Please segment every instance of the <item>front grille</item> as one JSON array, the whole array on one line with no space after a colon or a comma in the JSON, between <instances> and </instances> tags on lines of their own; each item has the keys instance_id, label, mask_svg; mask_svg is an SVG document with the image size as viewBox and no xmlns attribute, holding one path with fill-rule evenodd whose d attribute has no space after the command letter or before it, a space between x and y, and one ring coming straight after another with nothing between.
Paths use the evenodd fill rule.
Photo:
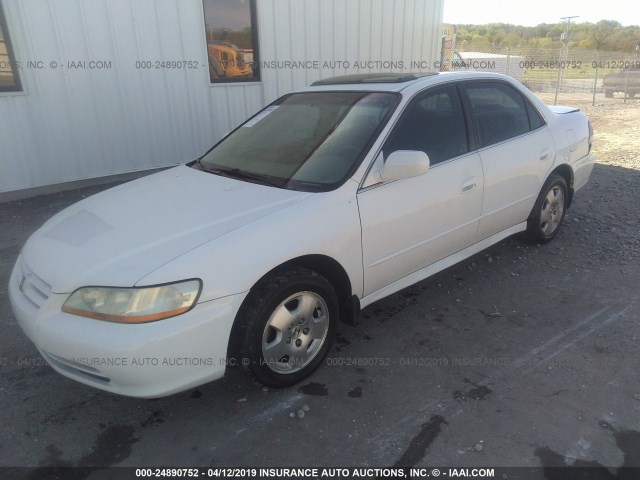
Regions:
<instances>
[{"instance_id":1,"label":"front grille","mask_svg":"<svg viewBox=\"0 0 640 480\"><path fill-rule=\"evenodd\" d=\"M26 299L37 308L41 307L51 294L51 286L35 274L26 264L22 259L20 265L21 273L21 277L19 277L19 286L20 290Z\"/></svg>"}]
</instances>

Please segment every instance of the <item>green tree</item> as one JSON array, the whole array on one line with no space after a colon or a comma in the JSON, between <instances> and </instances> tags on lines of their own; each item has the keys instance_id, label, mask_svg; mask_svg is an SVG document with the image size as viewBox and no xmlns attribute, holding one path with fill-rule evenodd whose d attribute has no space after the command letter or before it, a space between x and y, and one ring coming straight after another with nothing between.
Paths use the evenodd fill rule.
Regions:
<instances>
[{"instance_id":1,"label":"green tree","mask_svg":"<svg viewBox=\"0 0 640 480\"><path fill-rule=\"evenodd\" d=\"M591 41L591 45L596 51L600 51L604 48L608 48L613 49L611 44L613 33L621 27L619 22L611 20L601 20L591 28L591 31L589 37Z\"/></svg>"}]
</instances>

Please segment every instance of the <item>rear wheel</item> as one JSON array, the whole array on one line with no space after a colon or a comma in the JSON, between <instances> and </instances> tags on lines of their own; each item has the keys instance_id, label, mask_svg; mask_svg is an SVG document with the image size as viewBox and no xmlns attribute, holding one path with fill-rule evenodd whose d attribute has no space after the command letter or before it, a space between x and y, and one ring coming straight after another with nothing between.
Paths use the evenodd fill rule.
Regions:
<instances>
[{"instance_id":1,"label":"rear wheel","mask_svg":"<svg viewBox=\"0 0 640 480\"><path fill-rule=\"evenodd\" d=\"M608 98L612 98L614 95L614 91L610 89L605 89L605 97Z\"/></svg>"},{"instance_id":2,"label":"rear wheel","mask_svg":"<svg viewBox=\"0 0 640 480\"><path fill-rule=\"evenodd\" d=\"M532 239L543 244L549 242L557 235L565 215L567 207L568 189L566 182L562 176L555 174L551 174L543 186L528 220L527 230Z\"/></svg>"},{"instance_id":3,"label":"rear wheel","mask_svg":"<svg viewBox=\"0 0 640 480\"><path fill-rule=\"evenodd\" d=\"M266 385L277 387L285 387L296 383L310 374L317 368L328 351L334 336L339 313L337 296L331 284L323 277L316 272L305 268L293 268L278 272L261 281L250 293L239 319L243 326L242 353L243 365L250 370L256 378Z\"/></svg>"}]
</instances>

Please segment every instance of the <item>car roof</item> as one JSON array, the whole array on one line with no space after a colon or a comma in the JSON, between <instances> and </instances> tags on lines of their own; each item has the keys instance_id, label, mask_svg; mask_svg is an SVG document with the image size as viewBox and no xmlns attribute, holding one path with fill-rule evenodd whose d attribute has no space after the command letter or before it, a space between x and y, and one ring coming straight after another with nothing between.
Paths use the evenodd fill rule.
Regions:
<instances>
[{"instance_id":1,"label":"car roof","mask_svg":"<svg viewBox=\"0 0 640 480\"><path fill-rule=\"evenodd\" d=\"M437 75L439 72L413 73L402 73L385 72L381 73L369 73L332 77L314 82L310 86L337 85L351 84L384 83L404 83L413 81L425 76L433 75Z\"/></svg>"},{"instance_id":2,"label":"car roof","mask_svg":"<svg viewBox=\"0 0 640 480\"><path fill-rule=\"evenodd\" d=\"M316 81L311 86L298 91L356 91L397 92L410 93L428 86L459 80L488 79L495 79L506 80L513 83L513 79L505 75L491 72L476 72L460 71L455 72L397 73L374 73L351 75L334 77Z\"/></svg>"}]
</instances>

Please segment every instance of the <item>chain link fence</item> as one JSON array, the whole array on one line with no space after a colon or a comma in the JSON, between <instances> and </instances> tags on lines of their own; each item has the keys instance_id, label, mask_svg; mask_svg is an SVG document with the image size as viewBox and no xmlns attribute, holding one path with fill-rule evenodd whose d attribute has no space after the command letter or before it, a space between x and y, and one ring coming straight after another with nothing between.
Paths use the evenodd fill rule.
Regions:
<instances>
[{"instance_id":1,"label":"chain link fence","mask_svg":"<svg viewBox=\"0 0 640 480\"><path fill-rule=\"evenodd\" d=\"M631 103L640 106L640 59L638 50L631 53L604 51L598 51L569 47L565 45L560 48L518 47L505 47L486 44L462 42L456 45L449 45L443 48L440 71L489 71L506 74L520 81L545 101L552 104L590 104L616 102Z\"/></svg>"}]
</instances>

